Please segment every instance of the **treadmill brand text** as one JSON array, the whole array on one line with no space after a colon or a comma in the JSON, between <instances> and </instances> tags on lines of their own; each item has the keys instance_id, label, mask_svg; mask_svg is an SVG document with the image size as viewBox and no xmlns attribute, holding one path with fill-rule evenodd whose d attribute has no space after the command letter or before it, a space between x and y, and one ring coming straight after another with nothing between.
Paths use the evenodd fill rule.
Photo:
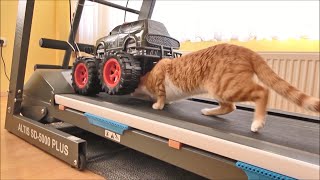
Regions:
<instances>
[{"instance_id":1,"label":"treadmill brand text","mask_svg":"<svg viewBox=\"0 0 320 180\"><path fill-rule=\"evenodd\" d=\"M38 141L46 146L50 147L55 150L66 156L68 156L68 145L62 143L55 139L51 138L48 136L29 127L19 123L18 127L18 131L28 136L37 141Z\"/></svg>"}]
</instances>

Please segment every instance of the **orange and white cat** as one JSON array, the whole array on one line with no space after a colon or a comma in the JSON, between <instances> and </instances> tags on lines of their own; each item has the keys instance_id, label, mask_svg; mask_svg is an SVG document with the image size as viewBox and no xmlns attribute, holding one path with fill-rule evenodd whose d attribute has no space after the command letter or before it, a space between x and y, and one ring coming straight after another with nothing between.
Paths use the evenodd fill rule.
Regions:
<instances>
[{"instance_id":1,"label":"orange and white cat","mask_svg":"<svg viewBox=\"0 0 320 180\"><path fill-rule=\"evenodd\" d=\"M207 108L201 110L202 114L210 116L215 115L221 115L229 113L236 109L235 102L241 102L250 101L255 103L255 109L254 118L251 127L251 131L256 132L264 126L269 92L267 88L256 83L253 79L255 74L261 82L268 87L274 90L279 94L300 106L312 111L319 112L319 99L307 95L291 85L278 76L268 65L260 55L251 50L244 47L228 44L220 44L208 48L191 53L175 59L163 59L158 62L152 70L142 77L139 86L131 96L147 95L154 100L153 109L163 109L166 103L189 97L194 95L206 93L218 101L220 106L217 108Z\"/></svg>"}]
</instances>

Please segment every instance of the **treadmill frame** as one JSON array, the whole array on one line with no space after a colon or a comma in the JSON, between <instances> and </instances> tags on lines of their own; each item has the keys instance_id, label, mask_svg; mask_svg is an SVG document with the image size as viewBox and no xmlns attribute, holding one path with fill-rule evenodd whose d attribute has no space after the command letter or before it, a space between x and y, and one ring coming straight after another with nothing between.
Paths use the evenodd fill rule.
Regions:
<instances>
[{"instance_id":1,"label":"treadmill frame","mask_svg":"<svg viewBox=\"0 0 320 180\"><path fill-rule=\"evenodd\" d=\"M10 132L50 154L76 168L81 169L85 168L86 158L86 141L64 132L46 125L37 121L48 114L53 114L61 120L103 137L105 137L105 129L90 124L82 113L71 109L67 109L63 111L59 110L59 106L55 102L55 94L59 94L57 91L45 92L40 91L40 94L36 96L30 96L24 92L24 81L28 51L32 21L35 0L24 0L19 2L13 55L6 115L5 124L5 128ZM230 159L189 146L184 146L179 150L172 148L168 146L168 139L150 134L137 129L126 130L126 132L122 137L121 144L177 166L195 173L210 179L247 179L245 172L235 166L235 160ZM151 18L153 10L156 0L144 0L139 11L113 4L103 0L89 0L102 4L128 11L134 13L139 13L139 19ZM77 6L75 17L72 21L73 27L73 31L77 32L85 0L79 0ZM46 66L47 68L56 71L63 69L68 69L71 50L69 49L65 51L65 55L61 66ZM21 116L21 111L27 111L33 118ZM73 42L72 32L69 33L69 41ZM49 138L50 146L47 141L43 140L43 136ZM62 86L58 80L56 86ZM68 153L65 152L66 146L68 147ZM35 74L42 70L36 70ZM56 144L53 145L53 139Z\"/></svg>"}]
</instances>

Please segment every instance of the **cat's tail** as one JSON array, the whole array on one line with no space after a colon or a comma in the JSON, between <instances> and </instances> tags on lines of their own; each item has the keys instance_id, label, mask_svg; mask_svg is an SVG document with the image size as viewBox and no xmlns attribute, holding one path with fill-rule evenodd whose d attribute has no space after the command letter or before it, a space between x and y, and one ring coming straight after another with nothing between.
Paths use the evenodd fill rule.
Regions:
<instances>
[{"instance_id":1,"label":"cat's tail","mask_svg":"<svg viewBox=\"0 0 320 180\"><path fill-rule=\"evenodd\" d=\"M257 76L264 84L268 86L279 94L288 99L294 103L306 109L316 112L320 112L320 103L319 99L308 95L302 92L284 80L280 77L272 70L264 59L259 55L255 54L252 59L253 68Z\"/></svg>"}]
</instances>

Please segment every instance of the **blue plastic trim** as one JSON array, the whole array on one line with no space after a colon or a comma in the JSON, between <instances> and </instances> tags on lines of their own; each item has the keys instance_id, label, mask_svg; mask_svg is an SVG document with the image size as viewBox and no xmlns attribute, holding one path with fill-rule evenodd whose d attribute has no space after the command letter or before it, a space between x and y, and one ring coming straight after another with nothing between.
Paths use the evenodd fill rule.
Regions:
<instances>
[{"instance_id":1,"label":"blue plastic trim","mask_svg":"<svg viewBox=\"0 0 320 180\"><path fill-rule=\"evenodd\" d=\"M297 180L294 178L290 177L280 174L264 169L259 167L255 166L242 162L238 161L236 164L236 166L242 169L246 174L248 176L248 180Z\"/></svg>"},{"instance_id":2,"label":"blue plastic trim","mask_svg":"<svg viewBox=\"0 0 320 180\"><path fill-rule=\"evenodd\" d=\"M84 114L88 119L89 123L100 127L122 135L124 131L129 129L130 127L124 124L119 123L112 120L108 119L88 113L84 113Z\"/></svg>"}]
</instances>

